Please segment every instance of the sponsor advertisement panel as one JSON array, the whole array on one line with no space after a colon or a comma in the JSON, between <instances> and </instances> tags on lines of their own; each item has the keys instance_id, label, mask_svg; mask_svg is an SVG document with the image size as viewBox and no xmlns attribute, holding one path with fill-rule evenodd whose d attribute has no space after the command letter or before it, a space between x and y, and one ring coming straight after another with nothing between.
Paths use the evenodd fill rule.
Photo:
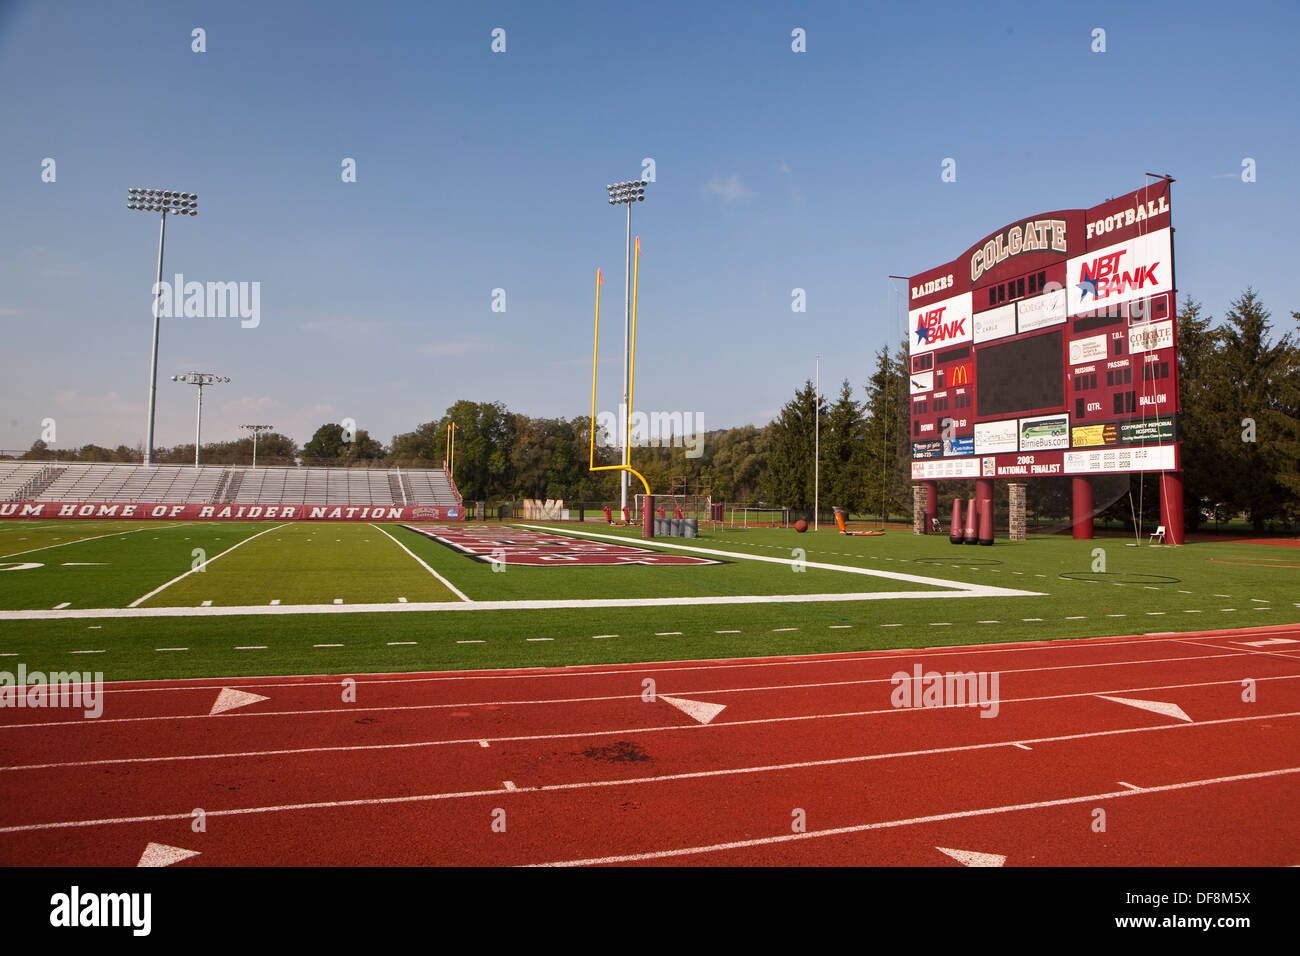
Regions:
<instances>
[{"instance_id":1,"label":"sponsor advertisement panel","mask_svg":"<svg viewBox=\"0 0 1300 956\"><path fill-rule=\"evenodd\" d=\"M1057 289L1037 296L1019 301L1016 305L1019 332L1023 333L1050 326L1064 323L1067 317L1066 310L1066 294L1064 289Z\"/></svg>"},{"instance_id":2,"label":"sponsor advertisement panel","mask_svg":"<svg viewBox=\"0 0 1300 956\"><path fill-rule=\"evenodd\" d=\"M1069 414L1056 414L1019 419L1019 450L1024 451L1036 451L1054 449L1061 449L1069 447Z\"/></svg>"}]
</instances>

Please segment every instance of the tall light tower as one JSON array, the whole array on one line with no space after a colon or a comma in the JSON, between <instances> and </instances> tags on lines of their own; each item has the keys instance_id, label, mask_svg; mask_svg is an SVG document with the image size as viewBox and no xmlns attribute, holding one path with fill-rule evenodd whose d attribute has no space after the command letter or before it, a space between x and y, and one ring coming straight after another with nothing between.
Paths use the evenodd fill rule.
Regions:
<instances>
[{"instance_id":1,"label":"tall light tower","mask_svg":"<svg viewBox=\"0 0 1300 956\"><path fill-rule=\"evenodd\" d=\"M199 467L202 403L203 388L214 384L231 382L230 378L208 373L201 373L192 371L175 376L171 380L197 386L198 390L198 398L196 420L196 435L195 468Z\"/></svg>"},{"instance_id":2,"label":"tall light tower","mask_svg":"<svg viewBox=\"0 0 1300 956\"><path fill-rule=\"evenodd\" d=\"M156 401L157 365L160 315L159 298L161 291L166 217L169 212L176 215L197 216L197 194L168 190L145 188L129 188L127 209L161 213L155 292L152 348L148 423L144 462L146 466L152 465ZM182 290L173 290L175 296L179 296Z\"/></svg>"},{"instance_id":3,"label":"tall light tower","mask_svg":"<svg viewBox=\"0 0 1300 956\"><path fill-rule=\"evenodd\" d=\"M244 430L252 431L253 437L253 454L252 467L255 471L256 465L256 457L257 439L259 432L271 430L274 426L267 424L241 424L239 427Z\"/></svg>"},{"instance_id":4,"label":"tall light tower","mask_svg":"<svg viewBox=\"0 0 1300 956\"><path fill-rule=\"evenodd\" d=\"M625 337L622 404L626 421L630 421L632 412L629 403L630 353L629 348L631 261L631 208L634 203L644 201L645 182L640 179L608 185L609 203L613 205L623 204L627 206L625 294ZM629 472L625 470L621 472L621 507L626 509L630 477ZM623 465L630 466L630 451L626 427L622 429Z\"/></svg>"}]
</instances>

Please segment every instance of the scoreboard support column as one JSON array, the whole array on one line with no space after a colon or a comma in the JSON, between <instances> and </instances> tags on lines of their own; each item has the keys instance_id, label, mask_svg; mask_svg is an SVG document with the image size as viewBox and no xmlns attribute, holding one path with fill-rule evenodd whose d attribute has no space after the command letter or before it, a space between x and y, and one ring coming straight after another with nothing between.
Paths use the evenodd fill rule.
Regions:
<instances>
[{"instance_id":1,"label":"scoreboard support column","mask_svg":"<svg viewBox=\"0 0 1300 956\"><path fill-rule=\"evenodd\" d=\"M1072 482L1072 516L1073 538L1077 540L1090 540L1094 537L1093 512L1093 491L1090 479L1083 477L1073 477Z\"/></svg>"},{"instance_id":2,"label":"scoreboard support column","mask_svg":"<svg viewBox=\"0 0 1300 956\"><path fill-rule=\"evenodd\" d=\"M1162 472L1160 482L1160 507L1161 523L1165 529L1165 543L1176 545L1184 544L1182 472Z\"/></svg>"}]
</instances>

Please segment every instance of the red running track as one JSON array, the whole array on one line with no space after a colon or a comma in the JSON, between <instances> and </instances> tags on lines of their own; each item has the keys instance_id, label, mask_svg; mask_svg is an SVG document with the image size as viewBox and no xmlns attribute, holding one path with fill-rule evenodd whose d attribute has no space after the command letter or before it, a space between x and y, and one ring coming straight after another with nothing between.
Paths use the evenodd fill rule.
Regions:
<instances>
[{"instance_id":1,"label":"red running track","mask_svg":"<svg viewBox=\"0 0 1300 956\"><path fill-rule=\"evenodd\" d=\"M797 657L530 670L358 676L352 703L339 676L107 684L103 717L91 720L72 710L0 709L0 863L8 865L133 866L151 842L197 853L176 865L492 865L549 864L824 865L963 865L940 848L983 855L962 859L1016 865L1295 865L1300 857L1300 625L1245 630ZM997 706L894 707L894 673L922 671L997 674ZM662 699L664 695L726 707L705 725ZM223 686L267 698L220 714L209 714ZM1154 702L1155 710L1107 698Z\"/></svg>"}]
</instances>

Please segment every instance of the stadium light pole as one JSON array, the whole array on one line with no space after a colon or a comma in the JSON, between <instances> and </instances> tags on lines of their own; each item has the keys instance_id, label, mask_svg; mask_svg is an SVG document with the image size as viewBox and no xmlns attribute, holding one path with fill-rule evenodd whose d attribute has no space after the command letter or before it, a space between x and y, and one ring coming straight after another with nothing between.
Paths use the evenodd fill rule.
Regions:
<instances>
[{"instance_id":1,"label":"stadium light pole","mask_svg":"<svg viewBox=\"0 0 1300 956\"><path fill-rule=\"evenodd\" d=\"M819 353L816 357L815 372L815 394L814 398L815 412L815 437L814 470L815 483L814 498L814 531L819 530L819 466L820 462L819 447L819 438L820 432L819 421L820 401L819 372L820 356Z\"/></svg>"},{"instance_id":2,"label":"stadium light pole","mask_svg":"<svg viewBox=\"0 0 1300 956\"><path fill-rule=\"evenodd\" d=\"M239 427L244 430L252 431L253 437L253 454L252 467L255 471L256 465L256 451L258 434L262 431L268 431L275 426L267 424L241 424ZM196 455L197 453L197 442L196 444Z\"/></svg>"},{"instance_id":3,"label":"stadium light pole","mask_svg":"<svg viewBox=\"0 0 1300 956\"><path fill-rule=\"evenodd\" d=\"M623 391L622 404L626 422L630 422L632 411L629 404L630 354L629 350L631 261L631 208L634 203L644 201L645 180L632 180L607 185L609 205L625 204L627 208L626 235L625 309ZM630 477L628 470L622 470L621 475L621 490L620 507L626 510ZM630 467L630 450L626 426L620 430L623 449L623 466Z\"/></svg>"},{"instance_id":4,"label":"stadium light pole","mask_svg":"<svg viewBox=\"0 0 1300 956\"><path fill-rule=\"evenodd\" d=\"M198 390L198 397L196 419L196 435L195 468L199 468L201 428L202 400L203 388L210 385L230 382L231 378L208 373L203 373L191 371L177 376L172 376L172 380L197 386Z\"/></svg>"},{"instance_id":5,"label":"stadium light pole","mask_svg":"<svg viewBox=\"0 0 1300 956\"><path fill-rule=\"evenodd\" d=\"M144 465L151 466L154 441L158 347L160 316L159 299L161 292L166 218L169 211L175 215L197 216L197 195L170 190L132 187L128 189L128 209L160 213L160 230L157 263L157 279L154 287L153 328L148 421ZM178 295L182 290L173 290Z\"/></svg>"}]
</instances>

